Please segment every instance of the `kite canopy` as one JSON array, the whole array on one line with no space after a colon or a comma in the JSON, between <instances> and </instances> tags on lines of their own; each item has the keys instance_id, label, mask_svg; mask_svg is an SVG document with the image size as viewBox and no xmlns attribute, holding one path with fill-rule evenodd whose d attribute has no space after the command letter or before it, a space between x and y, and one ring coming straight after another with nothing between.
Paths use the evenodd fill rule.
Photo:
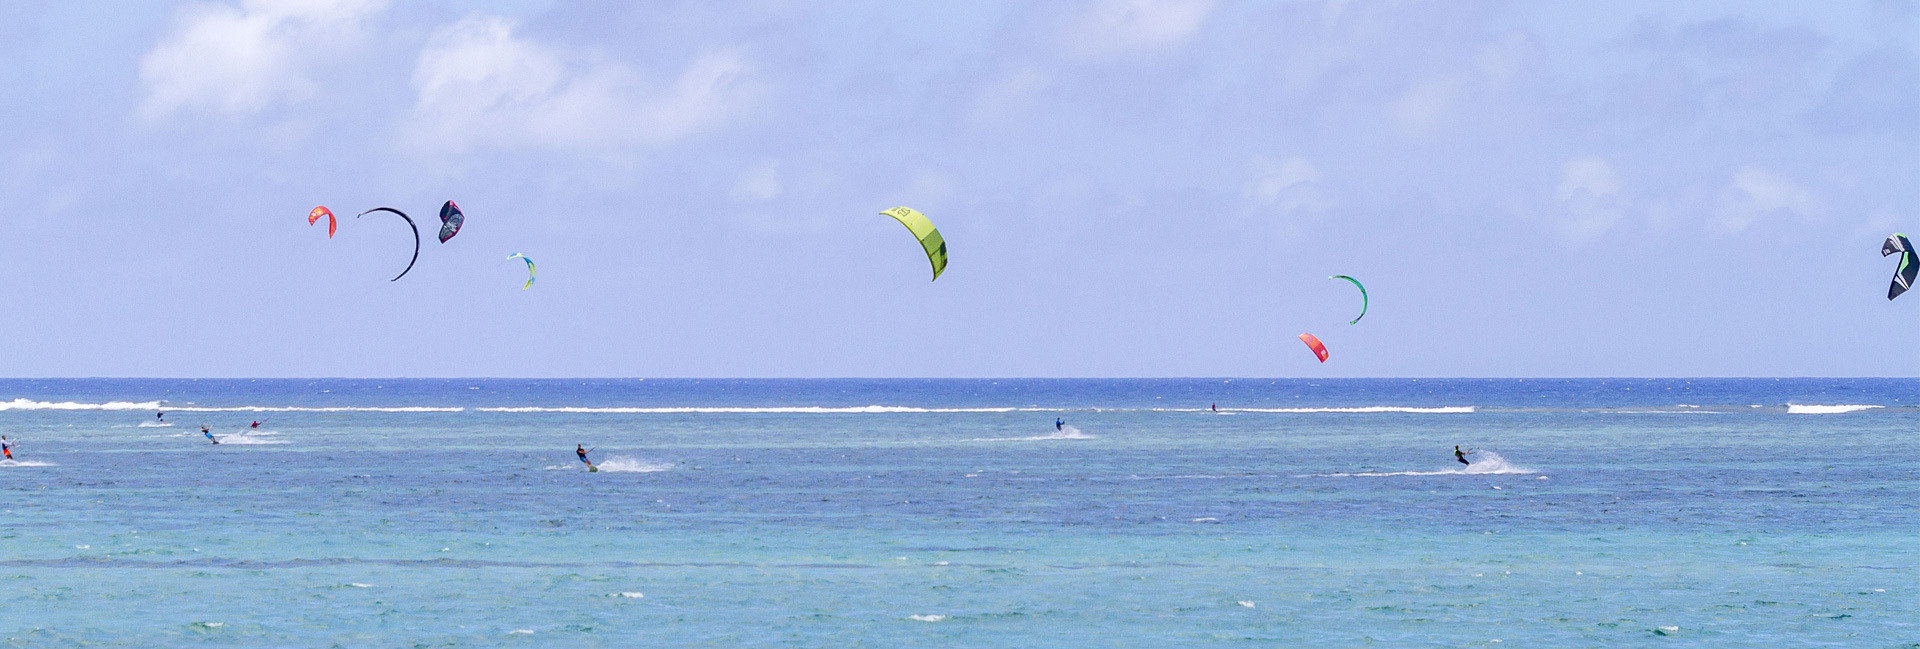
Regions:
<instances>
[{"instance_id":1,"label":"kite canopy","mask_svg":"<svg viewBox=\"0 0 1920 649\"><path fill-rule=\"evenodd\" d=\"M417 227L408 215L394 208L378 207L360 213L356 218L375 211L384 211L398 215L406 221L413 232L414 244L414 250L412 258L406 268L398 275L390 281L396 281L408 273L417 260L420 247L420 240Z\"/></svg>"},{"instance_id":2,"label":"kite canopy","mask_svg":"<svg viewBox=\"0 0 1920 649\"><path fill-rule=\"evenodd\" d=\"M1883 257L1897 253L1901 255L1900 262L1889 288L1888 299L1892 300L1911 288L1920 272L1920 259L1907 237L1900 233L1893 233L1883 244L1882 251Z\"/></svg>"},{"instance_id":3,"label":"kite canopy","mask_svg":"<svg viewBox=\"0 0 1920 649\"><path fill-rule=\"evenodd\" d=\"M320 217L324 215L329 222L328 234L331 239L337 229L337 221L333 213L326 206L317 206L311 210L308 217L310 226L315 224Z\"/></svg>"},{"instance_id":4,"label":"kite canopy","mask_svg":"<svg viewBox=\"0 0 1920 649\"><path fill-rule=\"evenodd\" d=\"M1321 363L1326 362L1329 356L1329 352L1318 338L1309 333L1302 333L1297 337L1302 341L1315 353Z\"/></svg>"},{"instance_id":5,"label":"kite canopy","mask_svg":"<svg viewBox=\"0 0 1920 649\"><path fill-rule=\"evenodd\" d=\"M1357 280L1349 276L1341 275L1329 276L1329 279L1343 279L1349 281L1359 289L1362 295L1363 301L1362 309L1359 315L1349 323L1351 325L1356 324L1365 315L1368 305L1368 297L1365 287Z\"/></svg>"},{"instance_id":6,"label":"kite canopy","mask_svg":"<svg viewBox=\"0 0 1920 649\"><path fill-rule=\"evenodd\" d=\"M908 229L918 239L926 253L933 269L933 279L937 280L947 265L948 255L944 238L925 215L911 208L902 206L886 210L881 214L893 217Z\"/></svg>"},{"instance_id":7,"label":"kite canopy","mask_svg":"<svg viewBox=\"0 0 1920 649\"><path fill-rule=\"evenodd\" d=\"M460 209L453 201L449 200L441 208L439 217L443 224L439 234L439 242L444 243L457 234L463 224L464 216Z\"/></svg>"},{"instance_id":8,"label":"kite canopy","mask_svg":"<svg viewBox=\"0 0 1920 649\"><path fill-rule=\"evenodd\" d=\"M514 253L507 258L510 259L518 258L523 260L526 264L527 269L529 273L529 278L523 286L524 291L533 284L536 278L536 270L535 263L529 258L520 253Z\"/></svg>"}]
</instances>

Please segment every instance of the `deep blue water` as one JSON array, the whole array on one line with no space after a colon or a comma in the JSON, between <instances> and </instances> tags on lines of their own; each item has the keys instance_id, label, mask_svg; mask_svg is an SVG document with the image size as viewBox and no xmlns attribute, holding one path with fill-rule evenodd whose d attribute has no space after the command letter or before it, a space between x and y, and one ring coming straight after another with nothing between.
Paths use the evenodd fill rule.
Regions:
<instances>
[{"instance_id":1,"label":"deep blue water","mask_svg":"<svg viewBox=\"0 0 1920 649\"><path fill-rule=\"evenodd\" d=\"M1506 380L85 380L0 380L0 431L16 442L17 462L0 466L0 636L17 646L1068 646L1805 646L1900 647L1920 642L1920 381L1908 379ZM571 453L578 442L608 471L587 474ZM1453 445L1476 450L1469 468L1452 462ZM208 445L202 423L227 443Z\"/></svg>"}]
</instances>

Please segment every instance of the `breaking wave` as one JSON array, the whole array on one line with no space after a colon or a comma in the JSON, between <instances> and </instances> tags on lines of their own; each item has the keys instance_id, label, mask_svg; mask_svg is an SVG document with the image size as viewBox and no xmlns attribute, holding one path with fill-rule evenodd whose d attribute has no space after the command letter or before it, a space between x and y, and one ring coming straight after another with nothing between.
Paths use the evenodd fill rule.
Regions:
<instances>
[{"instance_id":1,"label":"breaking wave","mask_svg":"<svg viewBox=\"0 0 1920 649\"><path fill-rule=\"evenodd\" d=\"M1401 413L1424 414L1470 414L1476 412L1476 406L1419 407L1405 406L1364 406L1362 407L1308 407L1286 408L1222 408L1216 411L1208 408L1178 409L1151 409L1157 412L1205 412L1222 414L1245 413Z\"/></svg>"},{"instance_id":2,"label":"breaking wave","mask_svg":"<svg viewBox=\"0 0 1920 649\"><path fill-rule=\"evenodd\" d=\"M1885 407L1878 405L1855 405L1851 404L1841 405L1810 405L1788 404L1787 409L1788 414L1837 414L1876 409Z\"/></svg>"},{"instance_id":3,"label":"breaking wave","mask_svg":"<svg viewBox=\"0 0 1920 649\"><path fill-rule=\"evenodd\" d=\"M13 410L127 411L210 412L461 412L467 409L459 407L434 407L416 406L394 407L320 407L298 406L240 406L222 407L183 405L168 405L158 401L137 402L117 401L98 403L36 401L23 398L17 398L11 401L0 402L0 411Z\"/></svg>"},{"instance_id":4,"label":"breaking wave","mask_svg":"<svg viewBox=\"0 0 1920 649\"><path fill-rule=\"evenodd\" d=\"M1014 412L1022 409L1009 407L1001 408L928 408L897 406L870 405L859 407L789 406L769 407L484 407L475 409L482 412L527 413L601 413L624 414L846 414L929 413L987 413Z\"/></svg>"},{"instance_id":5,"label":"breaking wave","mask_svg":"<svg viewBox=\"0 0 1920 649\"><path fill-rule=\"evenodd\" d=\"M103 403L55 402L36 401L23 398L17 398L11 401L0 402L0 411L11 410L104 410L120 411L135 410L161 410L161 403L157 401L138 402L115 401Z\"/></svg>"}]
</instances>

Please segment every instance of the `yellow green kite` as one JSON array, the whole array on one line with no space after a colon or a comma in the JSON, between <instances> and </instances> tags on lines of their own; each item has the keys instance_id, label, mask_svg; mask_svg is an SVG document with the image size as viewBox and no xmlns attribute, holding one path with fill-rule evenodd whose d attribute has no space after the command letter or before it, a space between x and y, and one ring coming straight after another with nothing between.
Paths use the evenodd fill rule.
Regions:
<instances>
[{"instance_id":1,"label":"yellow green kite","mask_svg":"<svg viewBox=\"0 0 1920 649\"><path fill-rule=\"evenodd\" d=\"M536 276L536 269L535 264L531 259L520 253L515 253L506 258L509 259L519 258L525 262L529 276L529 278L523 286L523 290L527 289L535 282Z\"/></svg>"},{"instance_id":2,"label":"yellow green kite","mask_svg":"<svg viewBox=\"0 0 1920 649\"><path fill-rule=\"evenodd\" d=\"M925 215L909 207L902 206L886 210L881 213L892 217L909 229L922 245L933 268L933 279L936 281L947 265L948 255L944 238Z\"/></svg>"}]
</instances>

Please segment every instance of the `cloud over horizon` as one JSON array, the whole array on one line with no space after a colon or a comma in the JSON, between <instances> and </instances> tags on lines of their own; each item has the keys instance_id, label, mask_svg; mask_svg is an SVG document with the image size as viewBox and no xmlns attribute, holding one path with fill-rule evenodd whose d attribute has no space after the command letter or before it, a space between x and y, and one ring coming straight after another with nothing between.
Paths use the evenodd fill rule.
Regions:
<instances>
[{"instance_id":1,"label":"cloud over horizon","mask_svg":"<svg viewBox=\"0 0 1920 649\"><path fill-rule=\"evenodd\" d=\"M17 371L29 374L1201 375L1914 374L1920 342L1889 356L1872 345L1912 325L1913 305L1854 301L1849 287L1884 281L1876 238L1920 220L1920 68L1912 3L1545 6L1482 2L1095 0L1058 4L852 5L498 2L469 6L419 0L195 0L137 12L59 4L23 15L0 45L0 78L14 79L0 207L14 216L0 238L43 270L18 286ZM313 241L295 217L319 202L345 212L394 203L424 211L450 197L469 208L469 232L428 250L404 287L360 283L389 252L374 223L344 223L339 239ZM953 245L953 269L933 285L894 277L917 269L877 210L905 202L931 214ZM1317 277L1365 274L1381 301L1365 327L1325 328ZM103 315L156 292L248 316L134 327ZM526 294L491 294L482 277L509 251L541 258L542 285ZM426 333L443 317L464 322L482 354L434 355ZM1290 335L1315 328L1343 352L1339 366L1299 365ZM332 336L361 315L408 323L394 336ZM1817 354L1799 341L1843 331L1842 349Z\"/></svg>"}]
</instances>

